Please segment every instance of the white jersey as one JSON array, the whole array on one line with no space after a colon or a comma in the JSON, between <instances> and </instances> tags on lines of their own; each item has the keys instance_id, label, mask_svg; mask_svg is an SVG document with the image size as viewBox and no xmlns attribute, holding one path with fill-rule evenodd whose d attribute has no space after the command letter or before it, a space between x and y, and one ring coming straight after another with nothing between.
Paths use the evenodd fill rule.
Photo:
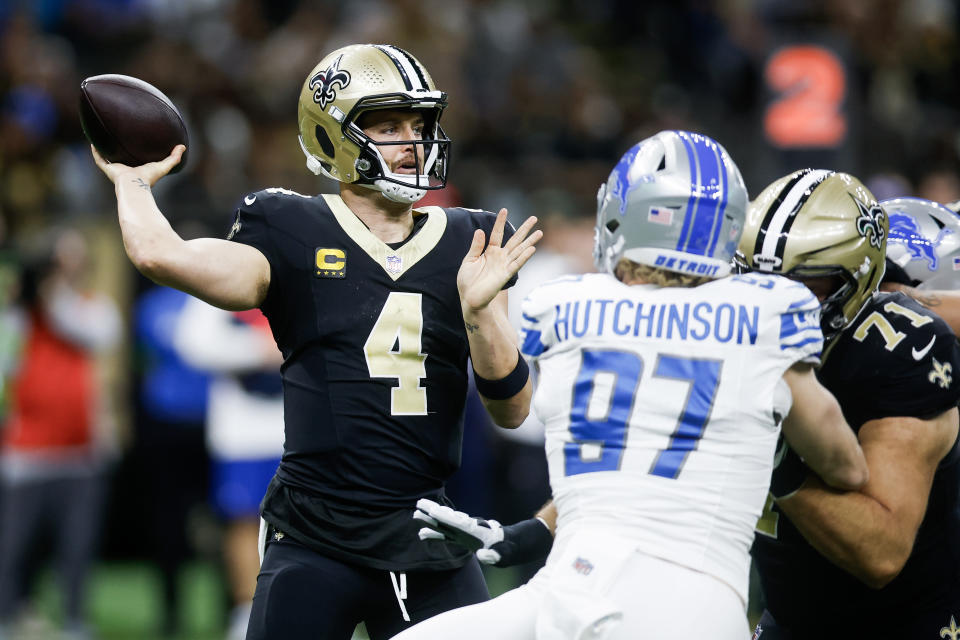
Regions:
<instances>
[{"instance_id":1,"label":"white jersey","mask_svg":"<svg viewBox=\"0 0 960 640\"><path fill-rule=\"evenodd\" d=\"M789 410L789 392L781 381L783 373L797 361L817 362L822 346L818 301L804 285L774 275L733 276L691 288L660 288L653 285L626 285L606 273L556 279L533 291L523 303L523 352L539 364L540 378L533 407L546 426L546 451L561 533L587 526L617 532L636 541L636 550L712 575L732 586L746 602L750 543L767 495L780 420Z\"/></svg>"}]
</instances>

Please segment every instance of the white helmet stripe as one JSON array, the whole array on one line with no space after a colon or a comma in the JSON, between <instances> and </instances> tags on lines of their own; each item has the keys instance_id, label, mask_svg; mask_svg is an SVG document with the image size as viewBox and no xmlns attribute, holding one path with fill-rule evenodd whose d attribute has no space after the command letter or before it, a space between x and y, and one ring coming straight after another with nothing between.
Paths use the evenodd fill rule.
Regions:
<instances>
[{"instance_id":1,"label":"white helmet stripe","mask_svg":"<svg viewBox=\"0 0 960 640\"><path fill-rule=\"evenodd\" d=\"M773 266L780 257L776 255L777 246L782 234L792 217L799 209L811 189L831 175L833 171L823 170L814 170L803 176L784 196L782 202L775 212L767 228L762 246L758 255L767 260L757 260L757 256L754 257L754 262L762 267L768 265Z\"/></svg>"},{"instance_id":2,"label":"white helmet stripe","mask_svg":"<svg viewBox=\"0 0 960 640\"><path fill-rule=\"evenodd\" d=\"M377 48L386 54L394 62L404 79L407 90L427 89L423 79L423 73L411 63L406 53L400 49L391 45L377 45Z\"/></svg>"}]
</instances>

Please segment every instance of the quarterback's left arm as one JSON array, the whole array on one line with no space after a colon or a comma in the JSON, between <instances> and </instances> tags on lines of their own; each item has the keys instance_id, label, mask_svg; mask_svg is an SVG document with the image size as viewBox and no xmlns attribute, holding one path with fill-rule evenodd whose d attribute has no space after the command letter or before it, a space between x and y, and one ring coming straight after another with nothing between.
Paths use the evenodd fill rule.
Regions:
<instances>
[{"instance_id":1,"label":"quarterback's left arm","mask_svg":"<svg viewBox=\"0 0 960 640\"><path fill-rule=\"evenodd\" d=\"M536 243L542 235L541 230L531 231L536 221L535 217L528 218L504 244L503 240L507 211L501 208L487 243L485 233L479 229L475 232L471 246L461 265L457 278L462 310L477 386L484 404L494 421L500 426L514 428L521 424L529 412L532 389L525 363L520 357L515 331L507 317L507 293L501 289L534 253Z\"/></svg>"},{"instance_id":2,"label":"quarterback's left arm","mask_svg":"<svg viewBox=\"0 0 960 640\"><path fill-rule=\"evenodd\" d=\"M872 588L882 588L897 576L910 556L916 535L926 511L928 497L938 465L955 443L958 433L958 410L952 408L932 418L887 417L871 420L863 424L859 432L859 439L870 470L870 480L857 492L843 492L830 488L812 474L797 492L778 501L778 505L811 544L825 557Z\"/></svg>"}]
</instances>

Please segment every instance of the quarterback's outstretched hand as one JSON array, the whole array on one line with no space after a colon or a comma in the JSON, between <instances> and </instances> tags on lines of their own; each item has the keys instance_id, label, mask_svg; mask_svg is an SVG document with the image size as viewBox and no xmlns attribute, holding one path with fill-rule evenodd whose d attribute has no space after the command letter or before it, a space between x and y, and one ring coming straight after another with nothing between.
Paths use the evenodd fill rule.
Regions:
<instances>
[{"instance_id":1,"label":"quarterback's outstretched hand","mask_svg":"<svg viewBox=\"0 0 960 640\"><path fill-rule=\"evenodd\" d=\"M475 552L481 562L499 567L507 567L526 562L540 559L548 554L553 542L553 537L548 528L541 520L534 518L503 527L497 521L474 518L465 513L457 511L428 499L420 499L413 517L427 525L419 530L420 540L438 539L452 542Z\"/></svg>"},{"instance_id":2,"label":"quarterback's outstretched hand","mask_svg":"<svg viewBox=\"0 0 960 640\"><path fill-rule=\"evenodd\" d=\"M457 276L457 284L462 302L467 309L478 310L485 308L500 292L509 279L513 277L535 252L535 245L542 236L542 230L531 231L538 219L533 216L529 217L506 243L502 243L507 216L507 209L501 209L498 214L487 244L484 232L479 229L475 231L471 247L463 260Z\"/></svg>"},{"instance_id":3,"label":"quarterback's outstretched hand","mask_svg":"<svg viewBox=\"0 0 960 640\"><path fill-rule=\"evenodd\" d=\"M112 182L116 183L119 177L129 172L133 177L141 179L148 187L153 185L161 178L169 173L181 160L182 156L186 149L184 145L175 146L168 157L160 161L148 163L137 167L132 167L118 163L112 163L103 158L91 144L91 150L95 163L107 176Z\"/></svg>"}]
</instances>

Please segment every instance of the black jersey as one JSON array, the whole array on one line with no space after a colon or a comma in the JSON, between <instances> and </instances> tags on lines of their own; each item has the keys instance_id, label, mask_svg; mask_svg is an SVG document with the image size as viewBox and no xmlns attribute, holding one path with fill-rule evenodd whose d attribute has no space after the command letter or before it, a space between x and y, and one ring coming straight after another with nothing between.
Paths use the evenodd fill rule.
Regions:
<instances>
[{"instance_id":1,"label":"black jersey","mask_svg":"<svg viewBox=\"0 0 960 640\"><path fill-rule=\"evenodd\" d=\"M950 624L938 611L960 613L960 451L956 442L936 472L928 504L912 553L900 575L880 591L871 589L821 556L805 540L785 515L775 510L758 529L753 553L767 600L767 608L779 624L799 634L795 637L936 638L940 627L918 633L918 626ZM952 330L938 317L902 293L878 293L837 338L817 376L838 399L846 420L857 432L866 421L891 416L930 418L957 405L960 394L960 350Z\"/></svg>"},{"instance_id":2,"label":"black jersey","mask_svg":"<svg viewBox=\"0 0 960 640\"><path fill-rule=\"evenodd\" d=\"M283 459L262 503L262 516L275 527L308 546L341 559L383 570L443 569L461 566L470 555L465 549L438 541L420 542L412 515L418 497L443 500L444 481L459 467L469 352L456 282L457 271L478 227L489 236L496 216L482 211L428 207L414 211L417 221L413 235L397 249L381 242L348 208L339 196L307 197L276 188L247 195L228 238L258 248L270 262L271 283L262 307L283 356L285 441Z\"/></svg>"}]
</instances>

